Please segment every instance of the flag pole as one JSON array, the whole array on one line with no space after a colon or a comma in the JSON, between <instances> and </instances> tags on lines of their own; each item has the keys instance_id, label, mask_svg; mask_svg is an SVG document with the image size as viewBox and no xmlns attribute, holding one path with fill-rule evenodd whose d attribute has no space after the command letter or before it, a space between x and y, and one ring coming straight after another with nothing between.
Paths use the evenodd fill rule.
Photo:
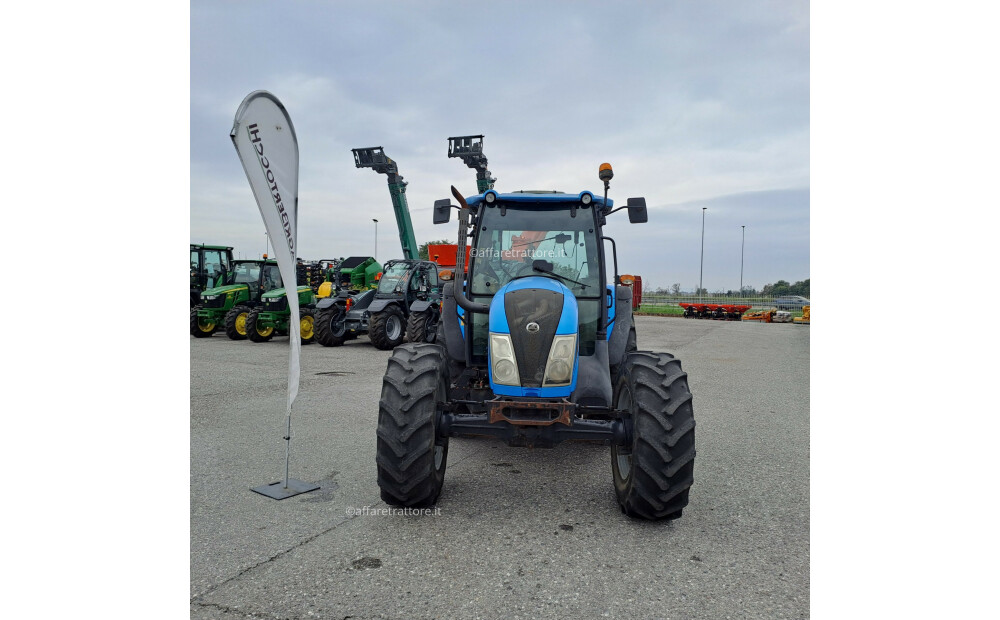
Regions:
<instances>
[{"instance_id":1,"label":"flag pole","mask_svg":"<svg viewBox=\"0 0 1000 620\"><path fill-rule=\"evenodd\" d=\"M286 109L276 97L267 91L254 91L245 98L237 110L230 136L246 174L265 225L267 242L274 240L273 252L277 260L288 303L290 328L300 320L296 272L299 153L294 128ZM289 328L289 366L285 440L286 446L284 480L250 488L254 492L279 500L319 489L320 485L290 478L291 409L298 391L300 368L299 356L301 344L297 330Z\"/></svg>"}]
</instances>

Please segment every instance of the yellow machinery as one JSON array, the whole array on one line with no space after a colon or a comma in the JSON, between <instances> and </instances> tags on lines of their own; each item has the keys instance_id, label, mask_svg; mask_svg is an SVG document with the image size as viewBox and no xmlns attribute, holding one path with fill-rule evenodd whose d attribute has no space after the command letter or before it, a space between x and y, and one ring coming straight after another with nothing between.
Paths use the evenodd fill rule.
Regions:
<instances>
[{"instance_id":1,"label":"yellow machinery","mask_svg":"<svg viewBox=\"0 0 1000 620\"><path fill-rule=\"evenodd\" d=\"M767 323L771 323L774 316L777 311L776 309L759 309L757 310L751 310L744 313L742 317L742 321L758 321Z\"/></svg>"},{"instance_id":2,"label":"yellow machinery","mask_svg":"<svg viewBox=\"0 0 1000 620\"><path fill-rule=\"evenodd\" d=\"M797 324L810 324L810 305L803 306L803 313L802 317L797 317L793 319L793 322Z\"/></svg>"}]
</instances>

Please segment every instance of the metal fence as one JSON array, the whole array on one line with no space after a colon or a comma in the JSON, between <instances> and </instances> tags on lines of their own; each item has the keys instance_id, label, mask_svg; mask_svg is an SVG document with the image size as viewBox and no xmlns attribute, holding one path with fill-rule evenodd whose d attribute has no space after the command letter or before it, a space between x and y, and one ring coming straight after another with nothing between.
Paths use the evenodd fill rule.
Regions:
<instances>
[{"instance_id":1,"label":"metal fence","mask_svg":"<svg viewBox=\"0 0 1000 620\"><path fill-rule=\"evenodd\" d=\"M643 292L642 297L642 306L661 306L665 305L678 306L681 302L694 303L739 305L748 305L752 308L770 308L777 307L775 297L727 295L717 295L708 294L701 296L661 294L651 294ZM799 307L792 307L793 310L799 310Z\"/></svg>"}]
</instances>

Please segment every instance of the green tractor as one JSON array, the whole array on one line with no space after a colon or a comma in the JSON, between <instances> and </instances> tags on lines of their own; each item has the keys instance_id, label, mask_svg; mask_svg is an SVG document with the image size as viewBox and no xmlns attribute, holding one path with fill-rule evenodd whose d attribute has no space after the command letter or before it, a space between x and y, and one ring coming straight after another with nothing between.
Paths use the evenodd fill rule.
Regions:
<instances>
[{"instance_id":1,"label":"green tractor","mask_svg":"<svg viewBox=\"0 0 1000 620\"><path fill-rule=\"evenodd\" d=\"M203 292L199 303L191 310L191 334L195 337L211 336L220 326L224 326L227 336L234 340L242 340L247 338L246 321L251 309L260 305L261 295L282 286L280 274L276 260L238 260L233 262L231 270L222 286L211 288Z\"/></svg>"},{"instance_id":2,"label":"green tractor","mask_svg":"<svg viewBox=\"0 0 1000 620\"><path fill-rule=\"evenodd\" d=\"M436 504L443 487L450 436L489 436L516 446L548 448L567 440L598 442L609 446L614 491L622 512L632 518L672 520L682 516L693 482L695 440L692 398L680 361L671 354L637 350L630 289L620 283L614 240L603 233L607 218L616 211L607 196L612 167L604 163L598 171L605 190L603 199L594 193L520 192L501 194L491 189L466 200L453 186L451 191L460 204L456 280L443 285L441 321L435 342L407 343L395 348L387 365L379 404L376 459L382 501L395 506L415 507ZM632 224L648 221L644 198L629 198L626 207ZM448 199L434 203L434 224L449 222L452 206ZM467 234L473 234L468 277L463 280Z\"/></svg>"},{"instance_id":3,"label":"green tractor","mask_svg":"<svg viewBox=\"0 0 1000 620\"><path fill-rule=\"evenodd\" d=\"M261 295L261 304L249 310L246 320L246 330L249 340L256 343L269 341L274 335L290 335L290 329L294 324L291 318L291 312L285 288L278 288ZM299 286L297 290L300 309L298 320L299 336L303 345L311 344L314 340L314 311L317 297L309 286Z\"/></svg>"},{"instance_id":4,"label":"green tractor","mask_svg":"<svg viewBox=\"0 0 1000 620\"><path fill-rule=\"evenodd\" d=\"M208 288L222 285L233 261L232 247L225 246L198 244L190 244L191 255L190 292L190 306L193 307L200 303L200 293Z\"/></svg>"}]
</instances>

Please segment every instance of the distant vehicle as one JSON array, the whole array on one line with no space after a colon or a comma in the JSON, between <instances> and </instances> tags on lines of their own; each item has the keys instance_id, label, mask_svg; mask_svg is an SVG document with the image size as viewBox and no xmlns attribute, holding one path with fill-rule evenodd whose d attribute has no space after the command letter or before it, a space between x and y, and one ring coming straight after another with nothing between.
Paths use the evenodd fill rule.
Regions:
<instances>
[{"instance_id":1,"label":"distant vehicle","mask_svg":"<svg viewBox=\"0 0 1000 620\"><path fill-rule=\"evenodd\" d=\"M800 309L810 304L809 299L799 296L783 296L783 297L774 298L773 305L780 310L787 310Z\"/></svg>"}]
</instances>

